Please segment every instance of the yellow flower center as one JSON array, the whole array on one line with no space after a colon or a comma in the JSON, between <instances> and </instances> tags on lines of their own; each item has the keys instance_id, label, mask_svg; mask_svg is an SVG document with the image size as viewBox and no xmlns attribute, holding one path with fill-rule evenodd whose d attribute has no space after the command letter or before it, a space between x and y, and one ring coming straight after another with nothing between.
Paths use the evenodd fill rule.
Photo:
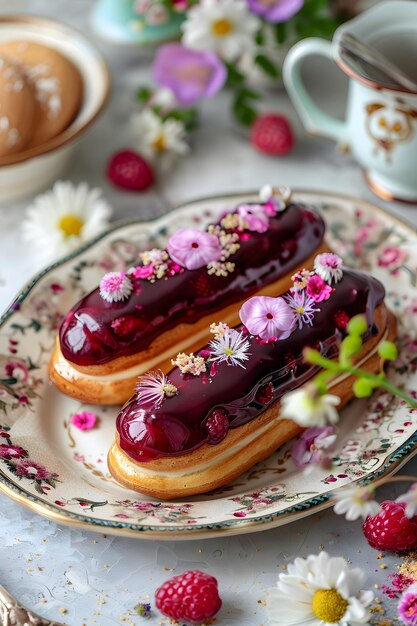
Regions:
<instances>
[{"instance_id":1,"label":"yellow flower center","mask_svg":"<svg viewBox=\"0 0 417 626\"><path fill-rule=\"evenodd\" d=\"M312 607L314 613L318 619L328 623L338 623L345 614L348 606L347 600L335 589L320 589L315 594L313 598Z\"/></svg>"},{"instance_id":2,"label":"yellow flower center","mask_svg":"<svg viewBox=\"0 0 417 626\"><path fill-rule=\"evenodd\" d=\"M223 37L229 35L233 28L233 23L229 20L225 18L222 18L217 20L212 23L212 30L215 35L219 37Z\"/></svg>"},{"instance_id":3,"label":"yellow flower center","mask_svg":"<svg viewBox=\"0 0 417 626\"><path fill-rule=\"evenodd\" d=\"M299 314L303 314L304 312L304 308L303 306L299 306L296 308L296 312Z\"/></svg>"},{"instance_id":4,"label":"yellow flower center","mask_svg":"<svg viewBox=\"0 0 417 626\"><path fill-rule=\"evenodd\" d=\"M58 228L63 232L66 237L75 236L79 236L83 227L85 222L78 215L72 214L67 214L60 219L58 223Z\"/></svg>"},{"instance_id":5,"label":"yellow flower center","mask_svg":"<svg viewBox=\"0 0 417 626\"><path fill-rule=\"evenodd\" d=\"M162 152L166 150L167 146L166 140L165 136L161 133L153 142L153 146L156 151Z\"/></svg>"},{"instance_id":6,"label":"yellow flower center","mask_svg":"<svg viewBox=\"0 0 417 626\"><path fill-rule=\"evenodd\" d=\"M226 347L225 352L226 356L231 356L233 355L233 351L230 347Z\"/></svg>"}]
</instances>

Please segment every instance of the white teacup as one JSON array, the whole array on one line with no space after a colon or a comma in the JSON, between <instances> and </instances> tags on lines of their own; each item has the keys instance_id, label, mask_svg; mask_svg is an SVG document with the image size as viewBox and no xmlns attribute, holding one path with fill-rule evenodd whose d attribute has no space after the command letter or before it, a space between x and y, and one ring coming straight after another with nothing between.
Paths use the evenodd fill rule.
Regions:
<instances>
[{"instance_id":1,"label":"white teacup","mask_svg":"<svg viewBox=\"0 0 417 626\"><path fill-rule=\"evenodd\" d=\"M321 39L311 38L300 41L289 52L284 63L283 76L286 88L308 132L325 136L350 147L355 157L364 169L369 186L383 199L417 202L417 94L400 89L383 86L378 80L372 79L348 66L340 55L339 41L342 32L349 32L361 40L376 47L417 82L417 2L413 0L390 0L380 3L366 12L338 28L331 43ZM341 121L329 115L315 104L304 86L301 76L301 66L305 58L312 55L320 55L333 59L351 79L345 121Z\"/></svg>"}]
</instances>

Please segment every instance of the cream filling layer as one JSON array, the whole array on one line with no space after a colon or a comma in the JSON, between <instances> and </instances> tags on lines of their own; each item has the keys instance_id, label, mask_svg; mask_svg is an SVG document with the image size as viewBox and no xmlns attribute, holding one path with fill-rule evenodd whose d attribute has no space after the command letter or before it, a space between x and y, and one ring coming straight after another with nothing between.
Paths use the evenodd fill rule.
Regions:
<instances>
[{"instance_id":1,"label":"cream filling layer","mask_svg":"<svg viewBox=\"0 0 417 626\"><path fill-rule=\"evenodd\" d=\"M211 469L222 463L243 449L254 440L266 432L276 424L273 421L260 428L256 429L256 432L251 434L242 439L230 449L219 455L212 461L196 465L186 471L182 470L175 470L167 472L145 468L146 463L140 463L130 458L128 454L114 447L113 452L128 475L135 476L139 474L177 478L185 477ZM332 380L329 387L330 392L334 387L351 376L348 374L342 374ZM370 357L377 353L379 344L378 344L355 365L360 368ZM388 328L386 328L381 341L385 340L388 335ZM134 464L133 468L130 463L126 463L126 455Z\"/></svg>"}]
</instances>

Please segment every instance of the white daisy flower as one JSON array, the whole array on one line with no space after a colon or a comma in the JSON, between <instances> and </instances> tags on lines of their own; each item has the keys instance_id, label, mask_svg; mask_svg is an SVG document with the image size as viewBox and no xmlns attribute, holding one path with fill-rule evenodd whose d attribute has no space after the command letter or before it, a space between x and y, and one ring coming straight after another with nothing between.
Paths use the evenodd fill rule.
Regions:
<instances>
[{"instance_id":1,"label":"white daisy flower","mask_svg":"<svg viewBox=\"0 0 417 626\"><path fill-rule=\"evenodd\" d=\"M182 40L183 44L187 47L202 50L211 50L227 61L233 62L244 53L254 48L254 35L259 27L260 22L257 17L250 13L248 5L244 0L203 0L198 4L189 10L187 18L182 26L184 34Z\"/></svg>"},{"instance_id":2,"label":"white daisy flower","mask_svg":"<svg viewBox=\"0 0 417 626\"><path fill-rule=\"evenodd\" d=\"M278 212L283 211L287 206L291 200L292 192L290 188L286 186L273 186L269 184L264 184L261 188L259 192L259 199L261 203L265 203L273 201L275 205Z\"/></svg>"},{"instance_id":3,"label":"white daisy flower","mask_svg":"<svg viewBox=\"0 0 417 626\"><path fill-rule=\"evenodd\" d=\"M36 197L32 204L26 209L26 216L22 226L22 235L24 240L35 246L43 261L50 261L67 254L75 250L104 230L108 224L112 210L108 203L101 197L102 191L98 188L90 189L86 183L75 185L70 182L57 181L51 190Z\"/></svg>"},{"instance_id":4,"label":"white daisy flower","mask_svg":"<svg viewBox=\"0 0 417 626\"><path fill-rule=\"evenodd\" d=\"M368 515L375 515L380 512L380 504L374 500L374 488L368 487L353 486L351 487L344 487L331 497L336 501L333 509L336 514L345 516L348 521L353 521L361 517L365 520Z\"/></svg>"},{"instance_id":5,"label":"white daisy flower","mask_svg":"<svg viewBox=\"0 0 417 626\"><path fill-rule=\"evenodd\" d=\"M249 345L249 341L244 337L242 332L239 332L233 329L227 329L223 336L213 340L209 343L211 354L210 361L225 362L233 366L238 366L245 368L241 361L248 360L250 353L248 353Z\"/></svg>"},{"instance_id":6,"label":"white daisy flower","mask_svg":"<svg viewBox=\"0 0 417 626\"><path fill-rule=\"evenodd\" d=\"M267 606L270 626L357 626L370 623L370 613L368 608L374 597L373 592L361 590L365 577L363 571L357 568L350 569L345 559L338 557L330 557L326 552L322 552L318 555L309 555L307 559L299 558L295 559L294 563L288 565L287 572L279 574L277 589L271 590Z\"/></svg>"},{"instance_id":7,"label":"white daisy flower","mask_svg":"<svg viewBox=\"0 0 417 626\"><path fill-rule=\"evenodd\" d=\"M124 272L110 272L105 274L101 280L99 285L100 295L104 300L110 303L122 301L128 298L134 288L128 275Z\"/></svg>"},{"instance_id":8,"label":"white daisy flower","mask_svg":"<svg viewBox=\"0 0 417 626\"><path fill-rule=\"evenodd\" d=\"M331 253L323 253L318 255L317 255L314 261L314 266L315 272L326 282L331 283L334 281L336 283L342 279L343 275L342 265L343 261L338 255Z\"/></svg>"},{"instance_id":9,"label":"white daisy flower","mask_svg":"<svg viewBox=\"0 0 417 626\"><path fill-rule=\"evenodd\" d=\"M137 399L145 404L150 404L156 409L160 407L165 397L169 398L178 394L178 389L170 383L166 375L160 370L151 371L139 377L136 386Z\"/></svg>"},{"instance_id":10,"label":"white daisy flower","mask_svg":"<svg viewBox=\"0 0 417 626\"><path fill-rule=\"evenodd\" d=\"M304 428L316 426L323 426L337 423L339 419L339 415L335 407L340 403L340 398L334 395L328 394L321 395L314 384L309 384L300 389L289 392L281 398L281 417L286 417L292 420Z\"/></svg>"},{"instance_id":11,"label":"white daisy flower","mask_svg":"<svg viewBox=\"0 0 417 626\"><path fill-rule=\"evenodd\" d=\"M410 519L417 514L417 481L409 489L406 493L400 496L395 500L398 502L402 502L406 503L405 512L406 517Z\"/></svg>"},{"instance_id":12,"label":"white daisy flower","mask_svg":"<svg viewBox=\"0 0 417 626\"><path fill-rule=\"evenodd\" d=\"M146 158L153 162L158 161L160 165L178 155L183 155L189 152L189 147L185 140L186 135L186 131L184 123L178 120L170 119L162 120L155 112L150 109L145 109L132 117L132 131L136 138L136 143L138 151Z\"/></svg>"}]
</instances>

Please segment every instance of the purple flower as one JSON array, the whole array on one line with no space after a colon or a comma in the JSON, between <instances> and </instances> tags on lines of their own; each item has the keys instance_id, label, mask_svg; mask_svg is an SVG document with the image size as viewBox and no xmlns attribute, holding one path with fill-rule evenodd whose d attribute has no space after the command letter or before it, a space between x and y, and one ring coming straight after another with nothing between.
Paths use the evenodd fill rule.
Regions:
<instances>
[{"instance_id":1,"label":"purple flower","mask_svg":"<svg viewBox=\"0 0 417 626\"><path fill-rule=\"evenodd\" d=\"M153 67L153 79L160 85L171 89L179 103L184 106L190 106L201 98L213 96L221 89L225 82L227 74L225 66L213 51L201 51L189 49L179 44L174 43L161 46L157 52Z\"/></svg>"},{"instance_id":2,"label":"purple flower","mask_svg":"<svg viewBox=\"0 0 417 626\"><path fill-rule=\"evenodd\" d=\"M177 263L189 270L194 270L219 260L222 254L222 249L216 236L197 229L189 228L181 228L174 235L170 237L168 244L168 251L171 258Z\"/></svg>"},{"instance_id":3,"label":"purple flower","mask_svg":"<svg viewBox=\"0 0 417 626\"><path fill-rule=\"evenodd\" d=\"M315 308L316 301L306 294L304 290L300 291L289 291L291 292L284 298L290 307L294 312L295 318L298 323L298 328L301 329L304 323L312 326L315 313L319 312L320 309Z\"/></svg>"},{"instance_id":4,"label":"purple flower","mask_svg":"<svg viewBox=\"0 0 417 626\"><path fill-rule=\"evenodd\" d=\"M257 335L262 339L267 339L273 336L279 340L286 339L291 333L294 327L295 320L293 311L282 297L275 298L267 296L258 296L248 299L242 306L239 313L241 321L252 335Z\"/></svg>"},{"instance_id":5,"label":"purple flower","mask_svg":"<svg viewBox=\"0 0 417 626\"><path fill-rule=\"evenodd\" d=\"M16 465L16 475L21 476L32 479L48 479L57 475L50 472L43 466L39 464L28 459L24 459L19 461Z\"/></svg>"},{"instance_id":6,"label":"purple flower","mask_svg":"<svg viewBox=\"0 0 417 626\"><path fill-rule=\"evenodd\" d=\"M315 464L321 461L323 455L322 451L332 445L336 439L335 428L330 425L325 427L315 427L307 429L303 432L299 440L294 443L291 452L294 464L299 468L303 468L311 464Z\"/></svg>"},{"instance_id":7,"label":"purple flower","mask_svg":"<svg viewBox=\"0 0 417 626\"><path fill-rule=\"evenodd\" d=\"M398 605L398 613L399 617L403 624L407 626L417 626L417 584L415 583L408 588L402 595Z\"/></svg>"},{"instance_id":8,"label":"purple flower","mask_svg":"<svg viewBox=\"0 0 417 626\"><path fill-rule=\"evenodd\" d=\"M304 3L303 0L247 0L251 11L253 13L260 16L270 22L275 23L286 22L298 12L302 7Z\"/></svg>"},{"instance_id":9,"label":"purple flower","mask_svg":"<svg viewBox=\"0 0 417 626\"><path fill-rule=\"evenodd\" d=\"M269 226L269 219L264 209L261 205L240 205L238 208L238 214L242 217L250 231L254 231L259 233L263 233L267 231Z\"/></svg>"}]
</instances>

